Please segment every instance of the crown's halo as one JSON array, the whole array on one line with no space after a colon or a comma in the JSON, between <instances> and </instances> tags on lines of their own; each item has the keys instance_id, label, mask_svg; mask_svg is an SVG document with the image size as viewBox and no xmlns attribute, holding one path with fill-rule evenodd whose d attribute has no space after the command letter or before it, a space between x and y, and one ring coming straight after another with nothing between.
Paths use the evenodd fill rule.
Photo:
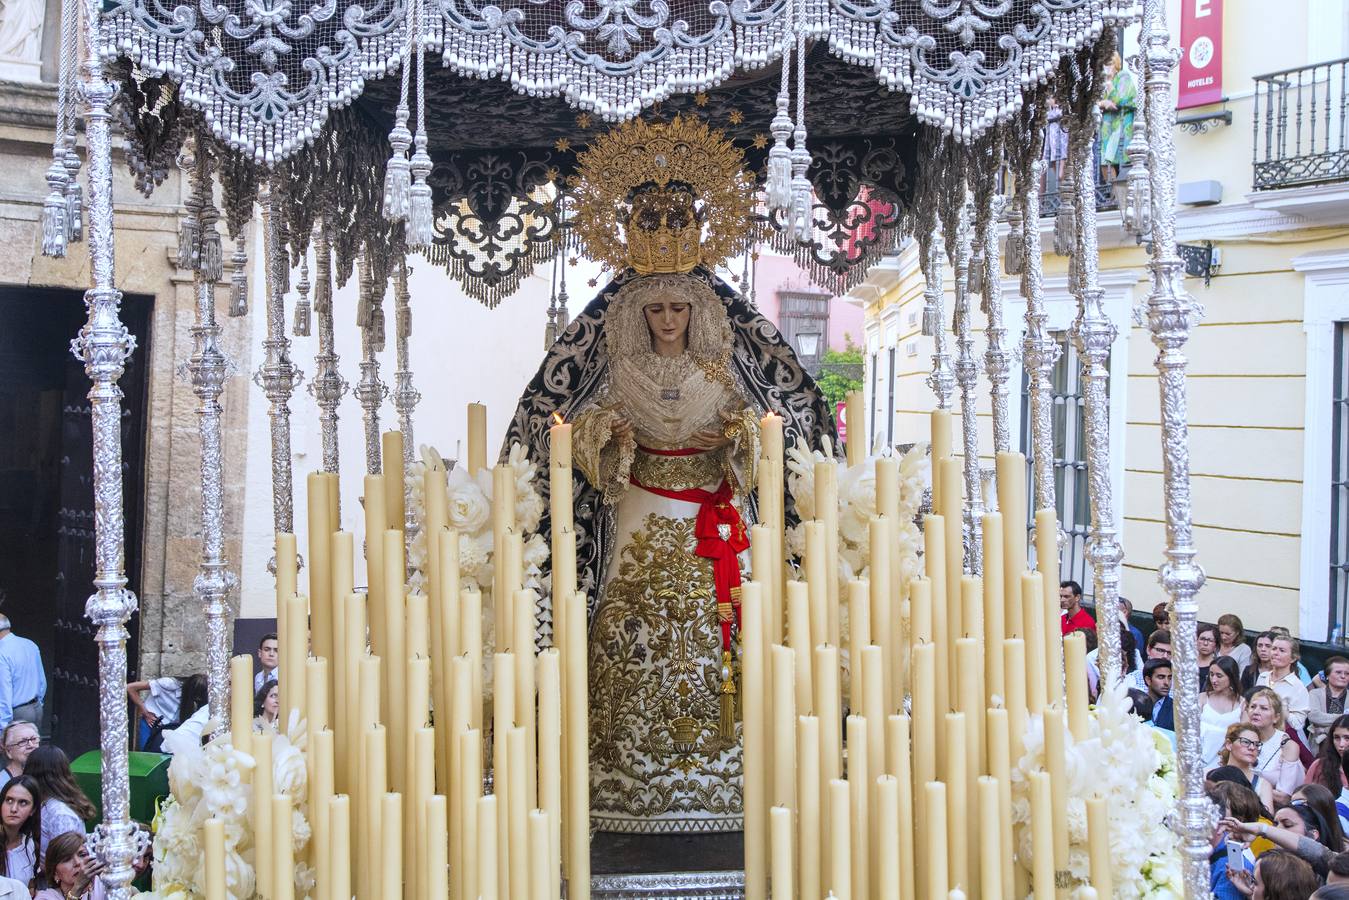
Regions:
<instances>
[{"instance_id":1,"label":"crown's halo","mask_svg":"<svg viewBox=\"0 0 1349 900\"><path fill-rule=\"evenodd\" d=\"M575 200L573 227L587 255L614 271L630 266L640 274L688 272L700 263L713 268L747 249L754 233L755 183L745 170L743 154L722 133L691 117L679 116L668 122L629 120L597 138L579 158L577 173L572 180Z\"/></svg>"}]
</instances>

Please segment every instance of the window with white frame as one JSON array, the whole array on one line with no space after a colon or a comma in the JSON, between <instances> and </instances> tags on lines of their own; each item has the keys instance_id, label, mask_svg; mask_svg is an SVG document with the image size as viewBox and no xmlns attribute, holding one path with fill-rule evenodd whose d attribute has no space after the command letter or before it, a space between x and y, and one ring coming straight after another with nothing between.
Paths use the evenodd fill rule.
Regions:
<instances>
[{"instance_id":1,"label":"window with white frame","mask_svg":"<svg viewBox=\"0 0 1349 900\"><path fill-rule=\"evenodd\" d=\"M1341 321L1334 324L1331 450L1331 487L1329 627L1333 637L1336 631L1343 635L1343 624L1349 617L1349 322Z\"/></svg>"},{"instance_id":2,"label":"window with white frame","mask_svg":"<svg viewBox=\"0 0 1349 900\"><path fill-rule=\"evenodd\" d=\"M871 365L871 384L870 395L872 399L872 407L874 411L877 404L878 355L873 352L870 359ZM876 431L876 416L874 414L870 416L869 426L868 443L868 447L874 446Z\"/></svg>"},{"instance_id":3,"label":"window with white frame","mask_svg":"<svg viewBox=\"0 0 1349 900\"><path fill-rule=\"evenodd\" d=\"M894 447L895 399L896 369L896 358L897 348L892 346L888 351L888 376L887 383L888 389L887 412L887 436L886 441L887 447Z\"/></svg>"},{"instance_id":4,"label":"window with white frame","mask_svg":"<svg viewBox=\"0 0 1349 900\"><path fill-rule=\"evenodd\" d=\"M1060 351L1051 378L1051 419L1054 454L1053 467L1057 515L1067 539L1061 553L1060 573L1062 580L1076 580L1090 597L1094 591L1084 550L1090 526L1090 508L1087 473L1084 400L1080 359L1065 331L1050 332ZM1031 438L1028 376L1023 370L1022 385L1021 445L1028 462L1028 496L1034 497L1034 449ZM1033 524L1033 519L1028 519L1027 527Z\"/></svg>"}]
</instances>

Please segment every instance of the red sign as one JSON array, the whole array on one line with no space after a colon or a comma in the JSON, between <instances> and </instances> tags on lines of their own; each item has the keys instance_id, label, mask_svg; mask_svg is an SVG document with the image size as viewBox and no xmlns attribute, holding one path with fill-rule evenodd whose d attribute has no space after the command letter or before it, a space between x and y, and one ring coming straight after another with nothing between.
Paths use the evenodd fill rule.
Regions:
<instances>
[{"instance_id":1,"label":"red sign","mask_svg":"<svg viewBox=\"0 0 1349 900\"><path fill-rule=\"evenodd\" d=\"M1223 99L1222 76L1222 42L1223 0L1182 0L1181 35L1182 57L1179 72L1179 90L1177 108L1182 109L1216 103Z\"/></svg>"}]
</instances>

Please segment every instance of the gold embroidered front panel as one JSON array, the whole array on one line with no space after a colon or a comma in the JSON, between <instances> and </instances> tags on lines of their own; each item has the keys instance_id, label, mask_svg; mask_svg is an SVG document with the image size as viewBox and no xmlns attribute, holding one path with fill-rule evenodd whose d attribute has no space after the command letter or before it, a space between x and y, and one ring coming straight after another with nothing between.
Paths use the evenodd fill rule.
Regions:
<instances>
[{"instance_id":1,"label":"gold embroidered front panel","mask_svg":"<svg viewBox=\"0 0 1349 900\"><path fill-rule=\"evenodd\" d=\"M623 548L596 615L591 634L590 717L592 820L600 830L659 832L738 830L742 825L741 758L738 742L721 739L719 727L720 654L721 642L710 561L695 555L694 518L669 518L651 512Z\"/></svg>"},{"instance_id":2,"label":"gold embroidered front panel","mask_svg":"<svg viewBox=\"0 0 1349 900\"><path fill-rule=\"evenodd\" d=\"M639 449L632 465L632 476L643 485L656 488L679 491L713 485L720 480L722 473L721 454L716 452L703 453L685 456L668 456L646 453Z\"/></svg>"}]
</instances>

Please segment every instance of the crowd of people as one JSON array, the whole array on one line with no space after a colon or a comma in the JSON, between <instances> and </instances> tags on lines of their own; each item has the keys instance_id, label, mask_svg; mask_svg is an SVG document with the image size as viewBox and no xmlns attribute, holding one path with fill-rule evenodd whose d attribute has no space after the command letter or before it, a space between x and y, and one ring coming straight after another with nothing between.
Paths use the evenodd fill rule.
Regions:
<instances>
[{"instance_id":1,"label":"crowd of people","mask_svg":"<svg viewBox=\"0 0 1349 900\"><path fill-rule=\"evenodd\" d=\"M1202 752L1208 794L1222 816L1212 840L1211 888L1217 900L1251 897L1260 900L1349 900L1349 710L1349 658L1331 655L1314 674L1302 664L1299 642L1285 629L1276 627L1259 634L1250 646L1241 619L1231 614L1198 625L1196 638ZM1166 604L1153 608L1154 628L1146 639L1131 623L1132 605L1121 597L1119 632L1125 681L1137 716L1174 736L1172 643ZM1097 623L1082 607L1082 588L1074 581L1063 581L1060 590L1062 633L1082 632L1093 649L1098 635ZM1100 685L1094 650L1089 655L1089 689L1094 696Z\"/></svg>"}]
</instances>

